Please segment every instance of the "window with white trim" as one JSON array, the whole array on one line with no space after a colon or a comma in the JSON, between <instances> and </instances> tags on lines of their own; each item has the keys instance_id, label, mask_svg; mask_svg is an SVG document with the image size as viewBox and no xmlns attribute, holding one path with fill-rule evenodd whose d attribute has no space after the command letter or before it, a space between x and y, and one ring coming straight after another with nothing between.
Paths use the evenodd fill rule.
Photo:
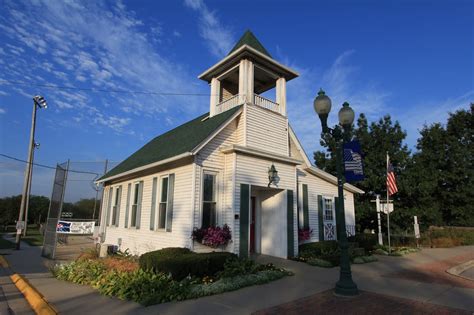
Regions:
<instances>
[{"instance_id":1,"label":"window with white trim","mask_svg":"<svg viewBox=\"0 0 474 315\"><path fill-rule=\"evenodd\" d=\"M216 198L216 192L217 184L216 186L217 177L217 173L205 172L203 176L203 186L202 219L202 228L215 227L217 222L216 203L217 205Z\"/></svg>"},{"instance_id":2,"label":"window with white trim","mask_svg":"<svg viewBox=\"0 0 474 315\"><path fill-rule=\"evenodd\" d=\"M166 223L168 204L168 188L169 178L167 177L162 177L160 181L160 192L161 190L160 196L158 214L158 229L165 229L166 227Z\"/></svg>"},{"instance_id":3,"label":"window with white trim","mask_svg":"<svg viewBox=\"0 0 474 315\"><path fill-rule=\"evenodd\" d=\"M138 182L134 184L133 192L134 190L133 197L131 210L131 214L130 227L136 227L137 221L137 213L139 204L140 196L139 198L140 187L140 183Z\"/></svg>"},{"instance_id":4,"label":"window with white trim","mask_svg":"<svg viewBox=\"0 0 474 315\"><path fill-rule=\"evenodd\" d=\"M324 220L327 221L333 221L334 219L334 206L333 199L324 197L323 199L324 201Z\"/></svg>"},{"instance_id":5,"label":"window with white trim","mask_svg":"<svg viewBox=\"0 0 474 315\"><path fill-rule=\"evenodd\" d=\"M114 226L116 225L117 217L117 211L119 206L119 202L120 196L119 197L120 191L120 187L116 187L115 190L115 194L114 203L112 209L112 221L111 225Z\"/></svg>"}]
</instances>

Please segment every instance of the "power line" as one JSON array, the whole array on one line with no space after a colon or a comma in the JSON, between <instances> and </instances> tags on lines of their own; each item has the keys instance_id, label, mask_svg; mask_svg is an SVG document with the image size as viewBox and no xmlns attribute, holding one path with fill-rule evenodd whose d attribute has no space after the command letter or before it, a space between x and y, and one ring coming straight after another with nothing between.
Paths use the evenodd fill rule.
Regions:
<instances>
[{"instance_id":1,"label":"power line","mask_svg":"<svg viewBox=\"0 0 474 315\"><path fill-rule=\"evenodd\" d=\"M56 170L57 167L36 163L29 163L28 161L17 158L4 154L0 153L0 156L2 156L9 159L21 162L28 164L32 164L36 166L45 168L52 169ZM73 170L69 169L68 172L76 173L89 174L98 176L101 174L97 173L84 171Z\"/></svg>"},{"instance_id":2,"label":"power line","mask_svg":"<svg viewBox=\"0 0 474 315\"><path fill-rule=\"evenodd\" d=\"M167 92L145 91L121 90L114 90L91 88L84 88L72 86L65 86L50 84L45 84L28 82L16 81L0 79L0 84L14 85L21 86L30 86L48 88L52 89L86 91L98 93L110 93L133 94L153 95L172 96L211 96L211 94L203 93L179 93Z\"/></svg>"}]
</instances>

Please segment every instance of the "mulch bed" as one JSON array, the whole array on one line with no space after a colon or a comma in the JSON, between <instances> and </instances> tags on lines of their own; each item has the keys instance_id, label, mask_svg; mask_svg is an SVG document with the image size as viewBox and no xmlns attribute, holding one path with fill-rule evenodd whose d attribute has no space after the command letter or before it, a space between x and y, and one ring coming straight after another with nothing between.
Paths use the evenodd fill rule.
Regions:
<instances>
[{"instance_id":1,"label":"mulch bed","mask_svg":"<svg viewBox=\"0 0 474 315\"><path fill-rule=\"evenodd\" d=\"M415 314L433 314L437 315L446 314L463 314L467 315L472 313L468 311L422 302L388 296L364 291L361 291L361 295L351 298L346 298L334 296L333 291L329 290L324 292L277 306L261 310L252 314L257 315L288 314L302 315L311 314Z\"/></svg>"},{"instance_id":2,"label":"mulch bed","mask_svg":"<svg viewBox=\"0 0 474 315\"><path fill-rule=\"evenodd\" d=\"M422 282L440 284L466 288L474 288L474 281L455 276L448 273L445 270L474 259L474 252L452 257L448 259L431 263L423 264L419 265L414 268L386 275L388 277L402 278L404 279Z\"/></svg>"}]
</instances>

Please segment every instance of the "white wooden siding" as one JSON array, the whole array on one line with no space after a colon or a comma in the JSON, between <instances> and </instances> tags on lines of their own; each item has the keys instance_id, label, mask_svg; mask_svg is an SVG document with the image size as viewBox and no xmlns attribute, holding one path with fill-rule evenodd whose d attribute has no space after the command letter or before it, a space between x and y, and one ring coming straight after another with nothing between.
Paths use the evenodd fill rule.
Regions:
<instances>
[{"instance_id":1,"label":"white wooden siding","mask_svg":"<svg viewBox=\"0 0 474 315\"><path fill-rule=\"evenodd\" d=\"M199 152L196 158L195 201L194 210L194 222L193 227L197 228L201 227L202 191L202 175L205 170L209 170L218 172L217 182L218 188L217 209L218 225L228 224L232 232L232 239L236 239L239 235L235 233L233 225L234 221L233 217L232 196L233 187L234 161L233 154L225 154L220 151L221 147L240 143L243 132L242 119L238 117L227 126ZM232 252L232 245L228 248Z\"/></svg>"},{"instance_id":2,"label":"white wooden siding","mask_svg":"<svg viewBox=\"0 0 474 315\"><path fill-rule=\"evenodd\" d=\"M121 250L129 249L132 254L142 254L146 252L166 247L190 247L190 238L192 230L189 217L190 209L192 207L190 195L192 184L192 164L188 164L180 167L134 179L114 184L113 186L122 185L122 195L120 209L119 227L108 226L106 232L106 238L105 243L118 245L118 239L122 238ZM175 173L175 179L172 227L172 232L166 232L162 230L156 231L150 231L150 225L152 186L153 177L158 177L171 173ZM141 211L141 219L140 230L134 227L124 228L127 194L127 188L128 183L134 183L138 181L144 181ZM129 216L131 213L131 206L129 210ZM111 186L106 186L106 190Z\"/></svg>"},{"instance_id":3,"label":"white wooden siding","mask_svg":"<svg viewBox=\"0 0 474 315\"><path fill-rule=\"evenodd\" d=\"M303 170L298 169L298 181L300 185L299 194L302 194L301 184L307 184L308 186L309 219L309 225L313 232L310 241L312 242L319 241L319 224L318 213L319 207L317 195L327 196L333 198L338 196L338 190L337 186L322 179ZM345 199L344 203L345 209L345 215L346 225L355 225L354 202L353 193L349 192L345 190L344 193ZM299 209L303 211L301 202ZM299 196L299 200L302 201L301 196Z\"/></svg>"},{"instance_id":4,"label":"white wooden siding","mask_svg":"<svg viewBox=\"0 0 474 315\"><path fill-rule=\"evenodd\" d=\"M289 147L290 157L301 161L304 162L304 159L301 152L298 149L296 145L293 140L289 136Z\"/></svg>"},{"instance_id":5,"label":"white wooden siding","mask_svg":"<svg viewBox=\"0 0 474 315\"><path fill-rule=\"evenodd\" d=\"M288 139L287 118L279 114L258 107L254 105L246 105L246 140L247 146L256 148L282 155L288 156Z\"/></svg>"},{"instance_id":6,"label":"white wooden siding","mask_svg":"<svg viewBox=\"0 0 474 315\"><path fill-rule=\"evenodd\" d=\"M253 157L241 154L236 154L236 170L235 179L234 202L234 213L240 215L240 184L249 184L253 186L267 187L268 183L268 169L273 162L280 178L277 189L293 190L294 196L294 223L295 255L297 252L297 247L298 239L297 234L296 193L296 167L292 165L276 162L260 158ZM240 220L234 220L235 230L234 235L240 235ZM234 253L238 254L240 244L239 239L237 236L234 240ZM286 198L284 201L285 209L286 211ZM286 233L286 229L282 232Z\"/></svg>"}]
</instances>

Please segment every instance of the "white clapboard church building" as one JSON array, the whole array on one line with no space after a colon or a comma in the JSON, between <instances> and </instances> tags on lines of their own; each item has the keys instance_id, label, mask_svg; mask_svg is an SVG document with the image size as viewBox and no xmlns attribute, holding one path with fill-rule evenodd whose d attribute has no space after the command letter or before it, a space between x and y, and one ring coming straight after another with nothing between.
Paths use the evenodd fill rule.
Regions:
<instances>
[{"instance_id":1,"label":"white clapboard church building","mask_svg":"<svg viewBox=\"0 0 474 315\"><path fill-rule=\"evenodd\" d=\"M337 194L337 178L312 165L289 123L287 115L286 83L298 76L297 72L276 62L251 32L247 31L225 58L201 74L198 78L210 83L210 111L153 139L98 180L104 184L101 224L102 239L107 244L118 245L120 249L139 254L166 247L185 247L195 250L203 248L190 238L194 228L229 225L232 233L232 242L224 249L244 257L254 253L286 258L298 255L298 230L306 228L312 230L309 242L336 238L336 221L335 202ZM364 192L347 183L344 190L345 216L348 233L355 233L354 194ZM277 96L272 100L261 95L272 88ZM275 180L269 183L269 168L278 171ZM308 104L308 115L313 115L312 109Z\"/></svg>"}]
</instances>

